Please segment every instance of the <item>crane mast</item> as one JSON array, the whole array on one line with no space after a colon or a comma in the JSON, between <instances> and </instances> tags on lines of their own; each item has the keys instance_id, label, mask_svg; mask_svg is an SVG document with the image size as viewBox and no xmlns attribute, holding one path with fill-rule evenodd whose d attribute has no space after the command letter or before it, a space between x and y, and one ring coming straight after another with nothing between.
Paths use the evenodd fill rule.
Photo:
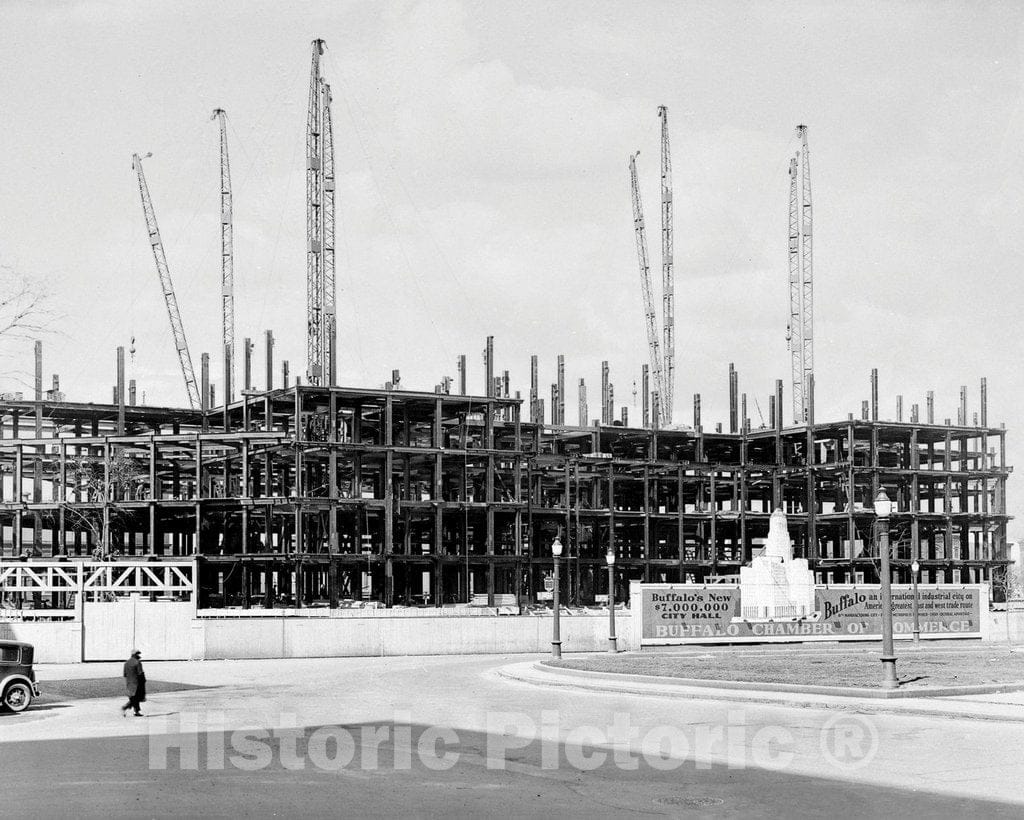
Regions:
<instances>
[{"instance_id":1,"label":"crane mast","mask_svg":"<svg viewBox=\"0 0 1024 820\"><path fill-rule=\"evenodd\" d=\"M233 277L233 233L232 212L233 208L226 126L226 112L219 108L214 110L211 119L218 120L220 137L221 232L222 249L221 253L222 315L222 351L231 351L228 360L230 372L225 374L225 387L235 384L234 373L234 300ZM233 397L226 394L224 402L230 402Z\"/></svg>"},{"instance_id":2,"label":"crane mast","mask_svg":"<svg viewBox=\"0 0 1024 820\"><path fill-rule=\"evenodd\" d=\"M636 244L641 281L651 367L655 388L660 398L664 396L664 380L657 328L657 323L650 280L649 264L644 220L636 167L636 153L631 156L629 163ZM657 402L664 409L664 400ZM665 418L662 410L658 419Z\"/></svg>"},{"instance_id":3,"label":"crane mast","mask_svg":"<svg viewBox=\"0 0 1024 820\"><path fill-rule=\"evenodd\" d=\"M807 420L811 396L809 395L811 380L814 370L813 299L812 213L811 182L807 126L801 125L797 128L801 141L801 178L800 240L802 305L801 338L802 348L804 416Z\"/></svg>"},{"instance_id":4,"label":"crane mast","mask_svg":"<svg viewBox=\"0 0 1024 820\"><path fill-rule=\"evenodd\" d=\"M794 422L798 424L804 421L803 357L801 303L798 190L798 175L797 158L790 159L789 226L789 279L790 317L787 329L787 340L790 350L792 385L792 399Z\"/></svg>"},{"instance_id":5,"label":"crane mast","mask_svg":"<svg viewBox=\"0 0 1024 820\"><path fill-rule=\"evenodd\" d=\"M323 194L322 223L323 249L322 267L323 273L322 282L323 332L322 351L325 362L323 370L327 385L332 386L336 383L336 296L335 273L335 181L333 135L330 105L331 101L331 92L329 83L322 82L321 102L322 106L323 160L322 190Z\"/></svg>"},{"instance_id":6,"label":"crane mast","mask_svg":"<svg viewBox=\"0 0 1024 820\"><path fill-rule=\"evenodd\" d=\"M317 39L312 42L311 72L309 90L306 149L307 167L306 205L307 217L307 380L310 385L321 385L323 377L323 262L322 171L322 92L319 63L325 41Z\"/></svg>"},{"instance_id":7,"label":"crane mast","mask_svg":"<svg viewBox=\"0 0 1024 820\"><path fill-rule=\"evenodd\" d=\"M662 206L661 216L662 242L662 298L663 302L664 390L661 399L663 426L669 425L673 417L675 361L674 315L673 228L673 211L670 149L666 106L659 106L658 111L661 122L661 184Z\"/></svg>"},{"instance_id":8,"label":"crane mast","mask_svg":"<svg viewBox=\"0 0 1024 820\"><path fill-rule=\"evenodd\" d=\"M190 404L193 410L202 406L191 357L182 324L178 306L151 199L142 166L142 160L138 154L133 154L133 168L136 172L147 230L167 308L172 332Z\"/></svg>"}]
</instances>

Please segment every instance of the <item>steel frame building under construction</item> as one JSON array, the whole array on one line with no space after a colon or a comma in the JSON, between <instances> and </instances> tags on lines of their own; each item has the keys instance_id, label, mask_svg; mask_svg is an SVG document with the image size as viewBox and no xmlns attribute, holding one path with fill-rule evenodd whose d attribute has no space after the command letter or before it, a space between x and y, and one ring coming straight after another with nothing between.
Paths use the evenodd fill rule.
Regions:
<instances>
[{"instance_id":1,"label":"steel frame building under construction","mask_svg":"<svg viewBox=\"0 0 1024 820\"><path fill-rule=\"evenodd\" d=\"M221 408L214 408L206 353L197 382L140 154L133 157L146 226L190 405L187 409L136 406L133 386L125 390L123 348L118 349L118 384L110 405L67 403L57 387L44 397L40 346L37 342L35 398L0 397L0 561L49 557L158 560L198 557L200 606L300 606L361 600L391 605L526 605L547 597L555 536L567 544L564 601L587 605L607 594L606 553L613 550L623 591L629 581L705 582L735 576L761 546L774 508L785 510L797 555L806 557L823 583L877 580L872 500L882 486L895 501L895 575L908 581L912 558L920 559L923 582L997 581L1006 561L1006 430L988 426L983 382L980 419L969 425L963 390L958 424L935 425L931 399L924 423L914 408L910 421L880 421L877 406L877 374L873 372L871 411L835 424L814 421L812 214L807 126L799 126L800 149L790 163L790 340L794 426L785 428L781 382L770 399L768 424L752 430L731 364L729 431L703 429L696 395L693 427L673 428L675 353L671 166L667 108L660 105L662 321L658 328L636 159L629 157L634 226L650 359L642 373L642 425L617 422L607 362L602 365L601 421L588 425L585 383L579 380L579 426L567 426L562 355L547 424L533 356L528 413L509 393L509 376L494 373L493 336L487 340L485 397L467 396L465 356L460 357L458 395L447 377L434 393L336 386L335 187L331 89L321 73L322 39L312 41L305 155L307 251L306 384L289 386L286 362L280 389L273 389L272 334L267 334L266 390L252 390L249 338L244 340L244 376L236 399L232 190L224 109L212 112L219 125L223 384Z\"/></svg>"},{"instance_id":2,"label":"steel frame building under construction","mask_svg":"<svg viewBox=\"0 0 1024 820\"><path fill-rule=\"evenodd\" d=\"M89 557L158 561L198 555L201 607L339 606L353 600L383 605L527 605L544 598L556 534L566 543L562 593L570 604L590 605L607 593L606 550L614 550L620 595L630 580L707 583L736 573L762 545L773 508L786 511L796 554L807 558L822 582L875 582L878 574L871 501L882 486L894 501L894 576L909 581L911 559L920 558L923 582L984 582L998 579L1006 561L1006 429L977 425L878 421L876 408L862 419L814 424L782 427L781 382L770 406L771 424L758 430L733 419L734 432L709 432L700 427L698 406L693 429L632 428L610 423L579 427L526 422L519 399L391 390L300 385L263 391L248 389L226 407L199 410L132 406L121 388L114 405L81 404L43 398L38 355L36 401L0 399L0 528L2 561Z\"/></svg>"}]
</instances>

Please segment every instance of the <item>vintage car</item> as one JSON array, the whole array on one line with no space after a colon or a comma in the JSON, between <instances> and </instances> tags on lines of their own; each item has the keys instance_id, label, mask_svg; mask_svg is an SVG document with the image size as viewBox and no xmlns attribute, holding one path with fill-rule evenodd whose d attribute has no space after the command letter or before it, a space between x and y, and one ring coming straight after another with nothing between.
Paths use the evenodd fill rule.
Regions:
<instances>
[{"instance_id":1,"label":"vintage car","mask_svg":"<svg viewBox=\"0 0 1024 820\"><path fill-rule=\"evenodd\" d=\"M22 712L28 708L34 697L38 697L39 691L32 666L34 650L31 644L16 641L0 640L0 706L14 712Z\"/></svg>"}]
</instances>

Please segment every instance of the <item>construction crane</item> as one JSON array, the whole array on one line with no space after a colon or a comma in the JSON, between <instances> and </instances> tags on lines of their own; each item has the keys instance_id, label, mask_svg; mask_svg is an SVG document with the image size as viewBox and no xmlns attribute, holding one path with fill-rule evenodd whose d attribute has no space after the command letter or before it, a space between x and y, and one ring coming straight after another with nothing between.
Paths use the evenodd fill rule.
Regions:
<instances>
[{"instance_id":1,"label":"construction crane","mask_svg":"<svg viewBox=\"0 0 1024 820\"><path fill-rule=\"evenodd\" d=\"M801 141L801 152L800 254L802 302L801 319L801 333L803 376L804 421L809 417L810 389L814 368L813 299L812 215L811 182L807 126L801 125L796 128Z\"/></svg>"},{"instance_id":2,"label":"construction crane","mask_svg":"<svg viewBox=\"0 0 1024 820\"><path fill-rule=\"evenodd\" d=\"M636 244L640 274L648 341L651 370L654 379L655 389L660 397L664 396L664 380L656 318L651 287L647 245L644 220L636 166L636 153L631 156L629 163ZM660 421L664 419L664 409L659 414ZM660 408L664 408L664 401L659 401Z\"/></svg>"},{"instance_id":3,"label":"construction crane","mask_svg":"<svg viewBox=\"0 0 1024 820\"><path fill-rule=\"evenodd\" d=\"M142 166L142 158L137 154L133 154L133 168L136 172L147 230L165 300L175 345L183 375L190 405L194 409L200 409L201 402L191 357L182 324L179 310L151 199ZM147 159L152 154L146 153Z\"/></svg>"},{"instance_id":4,"label":"construction crane","mask_svg":"<svg viewBox=\"0 0 1024 820\"><path fill-rule=\"evenodd\" d=\"M798 190L798 174L797 157L790 159L789 226L789 279L790 317L787 329L787 342L790 350L792 387L792 401L794 422L799 424L804 422L803 356L801 302Z\"/></svg>"},{"instance_id":5,"label":"construction crane","mask_svg":"<svg viewBox=\"0 0 1024 820\"><path fill-rule=\"evenodd\" d=\"M322 222L323 251L322 260L322 285L323 331L322 352L325 362L323 370L327 385L332 386L336 383L336 307L335 264L335 191L333 135L330 105L331 101L331 92L329 83L322 82L321 104L322 108L322 128L323 138L322 191L323 195Z\"/></svg>"},{"instance_id":6,"label":"construction crane","mask_svg":"<svg viewBox=\"0 0 1024 820\"><path fill-rule=\"evenodd\" d=\"M225 387L235 385L234 372L234 301L233 278L233 235L232 212L233 207L227 138L226 113L222 108L214 109L211 119L218 119L220 136L221 227L221 238L222 242L221 263L222 339L222 352L227 354L226 364L231 370L225 374ZM225 402L230 402L233 396L225 395Z\"/></svg>"},{"instance_id":7,"label":"construction crane","mask_svg":"<svg viewBox=\"0 0 1024 820\"><path fill-rule=\"evenodd\" d=\"M322 159L322 98L323 94L319 62L323 53L324 41L318 38L312 41L312 54L308 104L306 157L307 163L306 210L307 214L307 382L312 385L321 385L323 378L323 238L322 193L323 176Z\"/></svg>"},{"instance_id":8,"label":"construction crane","mask_svg":"<svg viewBox=\"0 0 1024 820\"><path fill-rule=\"evenodd\" d=\"M673 229L673 211L670 150L666 106L659 106L658 113L661 123L661 185L662 207L661 213L662 247L662 272L664 383L661 395L662 427L671 424L673 411L675 360L674 317Z\"/></svg>"}]
</instances>

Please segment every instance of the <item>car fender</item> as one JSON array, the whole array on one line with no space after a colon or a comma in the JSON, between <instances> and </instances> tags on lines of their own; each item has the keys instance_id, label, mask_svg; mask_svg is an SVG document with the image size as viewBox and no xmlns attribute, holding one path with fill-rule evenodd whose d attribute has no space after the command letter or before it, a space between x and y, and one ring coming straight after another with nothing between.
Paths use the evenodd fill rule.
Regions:
<instances>
[{"instance_id":1,"label":"car fender","mask_svg":"<svg viewBox=\"0 0 1024 820\"><path fill-rule=\"evenodd\" d=\"M28 684L35 698L39 696L39 690L37 684L27 676L22 674L12 674L0 680L0 695L4 692L11 683L16 682L22 682Z\"/></svg>"}]
</instances>

